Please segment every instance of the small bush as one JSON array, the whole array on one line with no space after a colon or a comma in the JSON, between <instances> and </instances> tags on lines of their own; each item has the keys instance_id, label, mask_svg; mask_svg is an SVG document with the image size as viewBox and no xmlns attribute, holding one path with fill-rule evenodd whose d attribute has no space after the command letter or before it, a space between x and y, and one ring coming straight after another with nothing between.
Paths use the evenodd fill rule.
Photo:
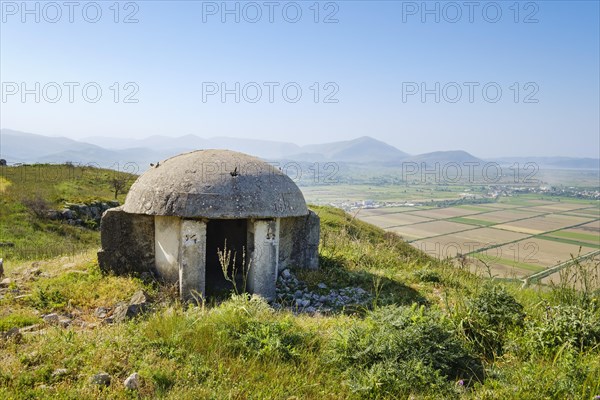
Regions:
<instances>
[{"instance_id":1,"label":"small bush","mask_svg":"<svg viewBox=\"0 0 600 400\"><path fill-rule=\"evenodd\" d=\"M437 312L426 312L424 307L410 307L386 306L368 313L364 322L360 322L340 333L339 337L333 341L330 362L347 372L350 386L364 395L377 397L382 395L391 394L406 396L415 393L435 393L449 396L455 392L454 384L449 381L457 379L473 380L482 378L482 365L468 351L442 315Z\"/></svg>"},{"instance_id":2,"label":"small bush","mask_svg":"<svg viewBox=\"0 0 600 400\"><path fill-rule=\"evenodd\" d=\"M446 378L439 371L419 360L413 359L394 362L389 360L376 363L363 370L355 369L350 370L350 379L349 383L350 387L355 393L359 393L376 397L383 395L393 397L397 393L401 393L405 394L422 391L432 393L436 393L442 397L448 398L456 394Z\"/></svg>"},{"instance_id":3,"label":"small bush","mask_svg":"<svg viewBox=\"0 0 600 400\"><path fill-rule=\"evenodd\" d=\"M27 209L30 214L39 219L46 219L48 216L48 212L50 209L50 205L48 201L38 193L35 197L26 198L22 199L22 203Z\"/></svg>"},{"instance_id":4,"label":"small bush","mask_svg":"<svg viewBox=\"0 0 600 400\"><path fill-rule=\"evenodd\" d=\"M31 306L42 311L50 311L64 308L67 304L67 300L59 290L50 288L46 286L47 287L38 287L28 301Z\"/></svg>"},{"instance_id":5,"label":"small bush","mask_svg":"<svg viewBox=\"0 0 600 400\"><path fill-rule=\"evenodd\" d=\"M216 326L217 332L226 337L224 341L229 348L236 353L266 359L292 360L297 359L308 346L309 334L299 328L290 316L276 318L272 310L264 300L256 297L251 298L246 295L234 296L232 300L224 304L216 311L220 314Z\"/></svg>"},{"instance_id":6,"label":"small bush","mask_svg":"<svg viewBox=\"0 0 600 400\"><path fill-rule=\"evenodd\" d=\"M415 271L414 274L416 277L420 282L438 283L442 280L441 279L440 275L436 272L429 269L420 269L422 270Z\"/></svg>"},{"instance_id":7,"label":"small bush","mask_svg":"<svg viewBox=\"0 0 600 400\"><path fill-rule=\"evenodd\" d=\"M250 355L255 355L260 358L289 360L299 358L301 354L299 350L304 338L303 334L299 333L297 328L291 319L287 318L280 321L248 321L243 330L229 332L232 340L232 346L236 348L241 352Z\"/></svg>"},{"instance_id":8,"label":"small bush","mask_svg":"<svg viewBox=\"0 0 600 400\"><path fill-rule=\"evenodd\" d=\"M561 348L577 350L581 351L600 345L600 311L576 306L563 306L547 307L545 315L542 319L529 322L524 337L525 343L525 347L531 352L539 351L543 353L555 353Z\"/></svg>"},{"instance_id":9,"label":"small bush","mask_svg":"<svg viewBox=\"0 0 600 400\"><path fill-rule=\"evenodd\" d=\"M478 352L487 358L492 358L503 353L506 333L514 328L523 326L525 315L521 304L501 286L489 285L484 288L482 292L468 303L466 313L459 316L459 325L466 336Z\"/></svg>"}]
</instances>

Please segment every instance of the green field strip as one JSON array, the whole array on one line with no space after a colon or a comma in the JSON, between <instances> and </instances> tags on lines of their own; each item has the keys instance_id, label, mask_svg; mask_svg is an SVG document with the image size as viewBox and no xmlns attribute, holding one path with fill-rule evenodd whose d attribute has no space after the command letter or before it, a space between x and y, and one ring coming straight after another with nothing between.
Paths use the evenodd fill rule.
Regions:
<instances>
[{"instance_id":1,"label":"green field strip","mask_svg":"<svg viewBox=\"0 0 600 400\"><path fill-rule=\"evenodd\" d=\"M496 225L498 223L479 219L475 219L466 217L453 217L446 220L448 221L460 223L471 225L488 226ZM474 214L477 215L479 214Z\"/></svg>"},{"instance_id":2,"label":"green field strip","mask_svg":"<svg viewBox=\"0 0 600 400\"><path fill-rule=\"evenodd\" d=\"M578 240L597 242L600 244L600 234L598 235L577 232L557 231L550 234L550 236L569 239Z\"/></svg>"},{"instance_id":3,"label":"green field strip","mask_svg":"<svg viewBox=\"0 0 600 400\"><path fill-rule=\"evenodd\" d=\"M543 234L543 235L538 236L538 238L546 240L551 241L568 244L576 245L578 246L591 248L600 249L600 244L588 243L570 239L553 237L551 236L547 236Z\"/></svg>"},{"instance_id":4,"label":"green field strip","mask_svg":"<svg viewBox=\"0 0 600 400\"><path fill-rule=\"evenodd\" d=\"M505 258L487 257L482 254L474 254L473 257L486 262L491 262L521 269L534 272L538 272L542 271L546 269L545 267L534 264L530 264L517 261Z\"/></svg>"}]
</instances>

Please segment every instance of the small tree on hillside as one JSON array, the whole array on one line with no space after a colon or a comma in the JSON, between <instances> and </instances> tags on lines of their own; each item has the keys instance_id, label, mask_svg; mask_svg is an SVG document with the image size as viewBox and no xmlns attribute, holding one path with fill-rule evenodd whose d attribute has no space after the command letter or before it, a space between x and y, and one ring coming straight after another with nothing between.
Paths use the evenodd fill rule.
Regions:
<instances>
[{"instance_id":1,"label":"small tree on hillside","mask_svg":"<svg viewBox=\"0 0 600 400\"><path fill-rule=\"evenodd\" d=\"M124 178L115 176L109 182L112 189L114 193L114 198L117 199L118 195L124 191L127 183L127 180Z\"/></svg>"},{"instance_id":2,"label":"small tree on hillside","mask_svg":"<svg viewBox=\"0 0 600 400\"><path fill-rule=\"evenodd\" d=\"M35 197L31 198L26 198L22 200L22 204L26 206L30 214L40 219L44 219L48 217L48 213L50 209L49 203L38 193Z\"/></svg>"}]
</instances>

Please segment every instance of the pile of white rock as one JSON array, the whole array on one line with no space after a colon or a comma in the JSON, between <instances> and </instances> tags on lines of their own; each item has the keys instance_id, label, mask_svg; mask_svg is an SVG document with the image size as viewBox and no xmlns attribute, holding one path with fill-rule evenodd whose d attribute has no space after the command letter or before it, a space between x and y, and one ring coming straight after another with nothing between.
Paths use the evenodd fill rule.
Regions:
<instances>
[{"instance_id":1,"label":"pile of white rock","mask_svg":"<svg viewBox=\"0 0 600 400\"><path fill-rule=\"evenodd\" d=\"M273 305L276 308L280 308L289 309L296 312L313 313L319 312L326 313L341 311L349 307L369 307L372 303L372 298L371 294L360 287L347 287L335 289L329 287L324 283L319 283L314 291L309 290L305 282L299 281L289 269L285 269L280 272L277 282L276 292L277 298Z\"/></svg>"}]
</instances>

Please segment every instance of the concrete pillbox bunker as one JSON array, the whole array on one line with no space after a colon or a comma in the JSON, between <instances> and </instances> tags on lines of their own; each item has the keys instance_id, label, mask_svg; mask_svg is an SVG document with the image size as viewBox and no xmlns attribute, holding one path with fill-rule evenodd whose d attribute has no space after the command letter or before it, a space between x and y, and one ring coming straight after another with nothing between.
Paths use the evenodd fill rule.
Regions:
<instances>
[{"instance_id":1,"label":"concrete pillbox bunker","mask_svg":"<svg viewBox=\"0 0 600 400\"><path fill-rule=\"evenodd\" d=\"M301 191L289 177L271 165L257 158L241 153L225 150L200 150L173 157L157 164L141 175L132 186L123 206L105 211L101 223L101 249L98 254L100 269L120 274L151 271L167 283L178 283L182 299L189 300L198 295L209 296L228 288L218 256L226 247L232 252L230 270L237 273L236 280L244 279L242 271L247 271L247 291L260 295L269 300L275 299L275 288L278 271L289 266L311 269L318 269L319 217L308 209Z\"/></svg>"}]
</instances>

